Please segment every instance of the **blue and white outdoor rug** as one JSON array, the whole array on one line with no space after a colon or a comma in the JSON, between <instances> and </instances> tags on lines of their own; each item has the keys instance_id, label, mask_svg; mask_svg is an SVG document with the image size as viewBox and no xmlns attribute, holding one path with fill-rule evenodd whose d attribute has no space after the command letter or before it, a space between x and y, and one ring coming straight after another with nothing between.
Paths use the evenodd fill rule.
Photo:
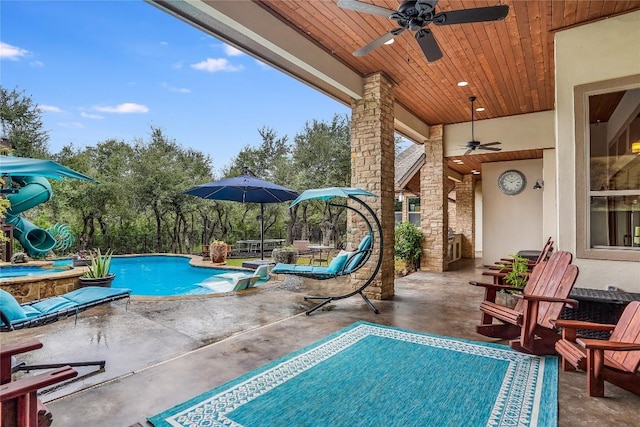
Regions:
<instances>
[{"instance_id":1,"label":"blue and white outdoor rug","mask_svg":"<svg viewBox=\"0 0 640 427\"><path fill-rule=\"evenodd\" d=\"M557 398L558 366L557 357L537 357L516 352L505 346L439 336L362 322L358 322L308 346L148 419L155 426L319 426L557 426Z\"/></svg>"}]
</instances>

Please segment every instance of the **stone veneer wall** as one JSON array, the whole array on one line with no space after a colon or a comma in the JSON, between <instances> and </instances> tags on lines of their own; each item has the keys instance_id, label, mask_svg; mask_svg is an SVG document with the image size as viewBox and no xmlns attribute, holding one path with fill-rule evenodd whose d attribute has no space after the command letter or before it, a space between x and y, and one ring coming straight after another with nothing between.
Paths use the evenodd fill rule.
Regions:
<instances>
[{"instance_id":1,"label":"stone veneer wall","mask_svg":"<svg viewBox=\"0 0 640 427\"><path fill-rule=\"evenodd\" d=\"M368 198L363 199L377 215L381 223L383 243L382 266L374 281L366 290L364 294L373 299L386 299L394 296L394 231L395 227L394 206L394 183L395 179L394 100L392 83L384 74L377 73L365 78L363 99L352 101L351 149L351 186L364 189L378 195L376 199ZM348 212L348 243L354 249L367 231L365 225L354 213ZM372 273L380 252L379 239L367 264L353 275L352 285L357 288Z\"/></svg>"},{"instance_id":2,"label":"stone veneer wall","mask_svg":"<svg viewBox=\"0 0 640 427\"><path fill-rule=\"evenodd\" d=\"M448 200L446 192L447 168L444 156L443 135L443 125L437 125L430 128L429 140L424 144L425 152L425 163L421 169L421 228L424 234L423 248L421 258L421 268L428 271L441 272L446 271L446 257L448 246Z\"/></svg>"},{"instance_id":3,"label":"stone veneer wall","mask_svg":"<svg viewBox=\"0 0 640 427\"><path fill-rule=\"evenodd\" d=\"M474 197L475 193L475 182L472 174L463 175L463 181L456 185L456 232L462 234L462 241L461 254L462 258L467 258L471 259L475 258L475 201Z\"/></svg>"},{"instance_id":4,"label":"stone veneer wall","mask_svg":"<svg viewBox=\"0 0 640 427\"><path fill-rule=\"evenodd\" d=\"M0 284L0 288L12 294L20 304L59 295L72 291L80 287L78 278L83 272L77 270L72 273L57 273L53 276L44 276L40 278L37 276L21 277L10 280L5 280Z\"/></svg>"}]
</instances>

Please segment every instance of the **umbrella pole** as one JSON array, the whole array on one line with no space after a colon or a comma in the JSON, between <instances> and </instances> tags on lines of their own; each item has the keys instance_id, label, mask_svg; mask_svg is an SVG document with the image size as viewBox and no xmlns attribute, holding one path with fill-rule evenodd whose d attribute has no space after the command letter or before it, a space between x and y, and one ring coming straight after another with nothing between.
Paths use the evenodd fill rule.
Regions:
<instances>
[{"instance_id":1,"label":"umbrella pole","mask_svg":"<svg viewBox=\"0 0 640 427\"><path fill-rule=\"evenodd\" d=\"M260 205L261 211L260 215L261 221L261 260L264 260L264 205L262 202Z\"/></svg>"}]
</instances>

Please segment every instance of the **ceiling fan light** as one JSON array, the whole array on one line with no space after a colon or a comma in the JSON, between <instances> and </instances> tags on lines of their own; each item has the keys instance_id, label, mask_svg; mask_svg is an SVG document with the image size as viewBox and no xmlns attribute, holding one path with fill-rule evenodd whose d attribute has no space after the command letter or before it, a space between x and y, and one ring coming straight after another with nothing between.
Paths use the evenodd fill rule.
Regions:
<instances>
[{"instance_id":1,"label":"ceiling fan light","mask_svg":"<svg viewBox=\"0 0 640 427\"><path fill-rule=\"evenodd\" d=\"M464 81L461 81L457 83L457 86L462 87L464 87L468 85L468 82Z\"/></svg>"},{"instance_id":2,"label":"ceiling fan light","mask_svg":"<svg viewBox=\"0 0 640 427\"><path fill-rule=\"evenodd\" d=\"M389 45L393 44L395 40L393 38L389 40L384 43L384 45Z\"/></svg>"}]
</instances>

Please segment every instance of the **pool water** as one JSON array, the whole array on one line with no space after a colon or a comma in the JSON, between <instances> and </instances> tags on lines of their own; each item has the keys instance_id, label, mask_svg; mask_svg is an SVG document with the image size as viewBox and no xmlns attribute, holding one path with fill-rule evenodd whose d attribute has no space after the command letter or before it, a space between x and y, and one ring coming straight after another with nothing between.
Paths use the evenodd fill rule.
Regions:
<instances>
[{"instance_id":1,"label":"pool water","mask_svg":"<svg viewBox=\"0 0 640 427\"><path fill-rule=\"evenodd\" d=\"M245 270L238 270L214 268L194 267L189 264L190 258L181 256L166 256L150 255L146 256L120 257L112 257L110 271L116 275L111 287L130 288L134 296L169 296L202 295L232 291L233 284L230 279L219 277L220 274L232 272L241 272L251 274ZM71 266L71 260L59 260L54 262L54 266ZM256 283L258 287L267 281L262 279ZM50 270L56 272L61 270Z\"/></svg>"},{"instance_id":2,"label":"pool water","mask_svg":"<svg viewBox=\"0 0 640 427\"><path fill-rule=\"evenodd\" d=\"M5 267L0 267L0 279L5 278L9 278L29 276L35 276L45 274L58 273L69 268L44 268L37 266L9 266Z\"/></svg>"}]
</instances>

